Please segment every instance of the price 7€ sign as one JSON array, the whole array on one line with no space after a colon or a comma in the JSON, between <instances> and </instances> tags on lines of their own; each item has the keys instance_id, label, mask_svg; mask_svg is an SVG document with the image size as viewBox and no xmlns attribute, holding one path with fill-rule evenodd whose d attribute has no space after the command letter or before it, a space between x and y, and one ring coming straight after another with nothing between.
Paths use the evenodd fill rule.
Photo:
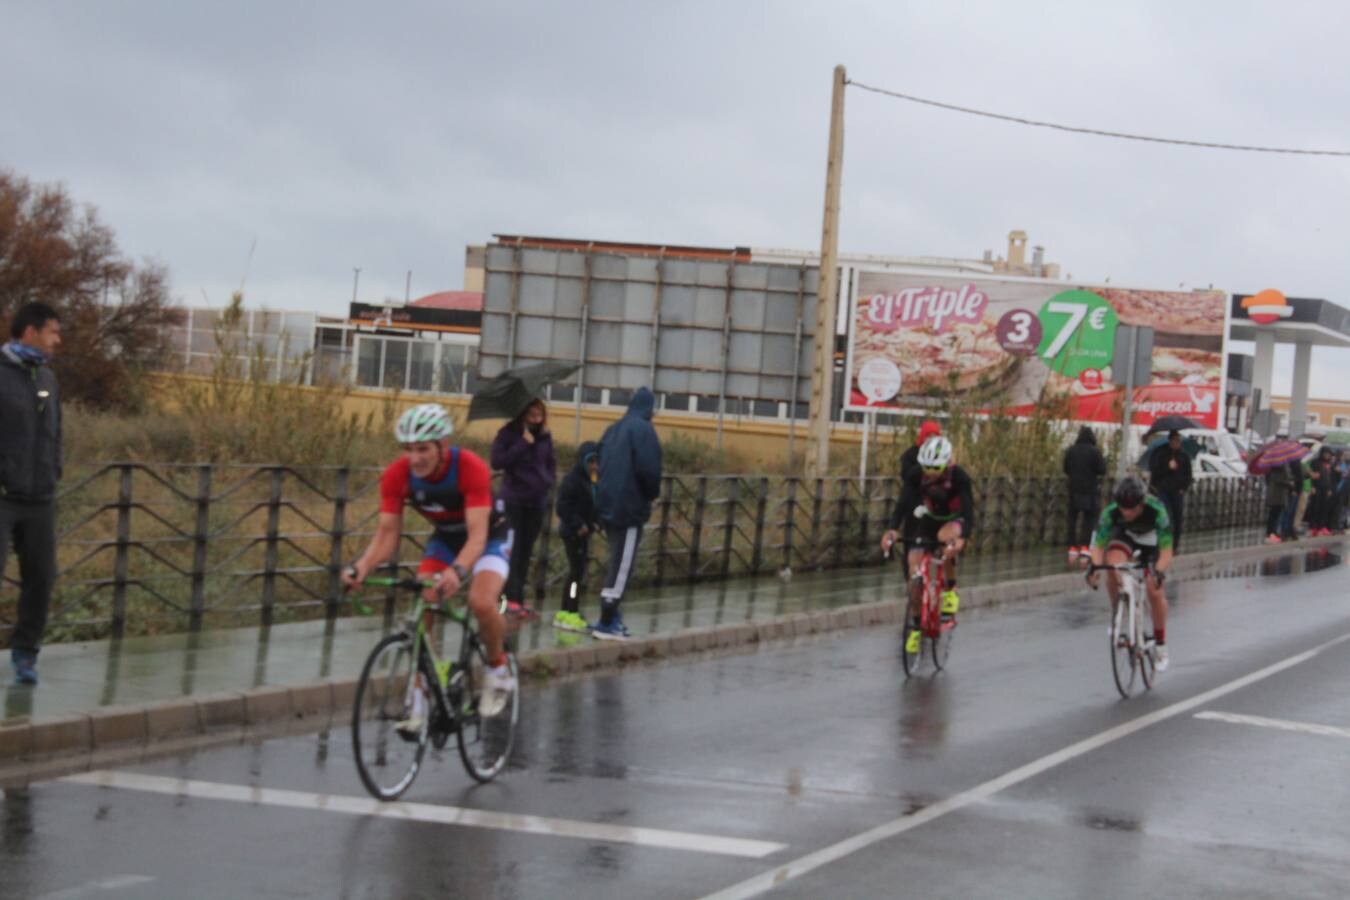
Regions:
<instances>
[{"instance_id":1,"label":"price 7\u20ac sign","mask_svg":"<svg viewBox=\"0 0 1350 900\"><path fill-rule=\"evenodd\" d=\"M1088 368L1103 369L1111 362L1118 319L1115 311L1100 295L1084 290L1073 290L1061 293L1047 300L1038 313L1043 335L1037 353L1051 369L1067 377L1076 377Z\"/></svg>"}]
</instances>

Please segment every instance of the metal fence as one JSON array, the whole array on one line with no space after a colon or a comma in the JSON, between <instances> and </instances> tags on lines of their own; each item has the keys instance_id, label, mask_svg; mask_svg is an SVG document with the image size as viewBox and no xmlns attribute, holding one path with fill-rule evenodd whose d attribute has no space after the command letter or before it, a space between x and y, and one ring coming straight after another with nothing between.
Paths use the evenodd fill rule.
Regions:
<instances>
[{"instance_id":1,"label":"metal fence","mask_svg":"<svg viewBox=\"0 0 1350 900\"><path fill-rule=\"evenodd\" d=\"M278 622L341 614L340 569L365 546L378 515L378 469L213 466L120 463L88 467L69 478L58 499L59 575L49 629L50 640ZM895 479L667 475L638 555L634 584L661 585L778 572L871 565L880 561L878 545L899 486ZM1013 553L1064 541L1066 498L1063 478L992 478L976 482L977 520L972 553ZM1258 524L1264 516L1264 485L1258 478L1198 481L1188 497L1186 528L1196 531ZM566 575L565 555L554 528L541 535L530 580L534 601L549 609ZM0 590L0 640L12 631L17 597L17 567L12 566ZM397 562L415 566L429 531L405 531ZM593 593L607 549L602 534L591 545ZM412 514L409 528L423 528Z\"/></svg>"}]
</instances>

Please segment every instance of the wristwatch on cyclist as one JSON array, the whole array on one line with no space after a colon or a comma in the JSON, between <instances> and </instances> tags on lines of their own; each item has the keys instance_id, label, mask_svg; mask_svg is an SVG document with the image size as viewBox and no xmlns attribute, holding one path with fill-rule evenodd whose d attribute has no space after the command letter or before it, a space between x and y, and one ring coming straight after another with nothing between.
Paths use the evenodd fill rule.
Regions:
<instances>
[{"instance_id":1,"label":"wristwatch on cyclist","mask_svg":"<svg viewBox=\"0 0 1350 900\"><path fill-rule=\"evenodd\" d=\"M457 562L453 562L450 567L455 573L458 579L461 584L467 582L469 575L468 570L462 565Z\"/></svg>"}]
</instances>

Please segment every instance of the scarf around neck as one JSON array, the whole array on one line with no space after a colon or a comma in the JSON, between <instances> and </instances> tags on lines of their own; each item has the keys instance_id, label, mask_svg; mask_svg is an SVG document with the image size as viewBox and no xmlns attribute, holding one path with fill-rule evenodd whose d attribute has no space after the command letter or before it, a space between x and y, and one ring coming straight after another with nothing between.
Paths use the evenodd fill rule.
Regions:
<instances>
[{"instance_id":1,"label":"scarf around neck","mask_svg":"<svg viewBox=\"0 0 1350 900\"><path fill-rule=\"evenodd\" d=\"M40 350L16 340L12 340L3 345L3 349L13 358L22 363L32 366L39 366L48 364L48 356Z\"/></svg>"}]
</instances>

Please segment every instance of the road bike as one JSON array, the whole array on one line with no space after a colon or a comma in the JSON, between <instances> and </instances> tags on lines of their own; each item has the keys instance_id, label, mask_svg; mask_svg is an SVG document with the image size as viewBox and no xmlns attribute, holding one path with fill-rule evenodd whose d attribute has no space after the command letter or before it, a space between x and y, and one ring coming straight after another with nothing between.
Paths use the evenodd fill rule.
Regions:
<instances>
[{"instance_id":1,"label":"road bike","mask_svg":"<svg viewBox=\"0 0 1350 900\"><path fill-rule=\"evenodd\" d=\"M941 597L946 587L944 561L947 545L918 538L914 543L924 549L916 574L921 579L920 616L918 630L921 634L919 649L914 654L907 651L909 636L915 629L906 607L901 649L902 665L907 677L916 674L922 666L924 649L927 645L935 670L946 668L957 622L954 616L941 614Z\"/></svg>"},{"instance_id":2,"label":"road bike","mask_svg":"<svg viewBox=\"0 0 1350 900\"><path fill-rule=\"evenodd\" d=\"M466 772L479 782L489 782L503 770L513 749L519 717L519 689L512 692L504 707L495 715L483 716L479 707L488 660L473 617L463 606L429 605L421 594L431 583L413 578L369 577L364 585L393 588L414 594L416 599L402 630L383 637L371 651L357 683L351 723L353 746L358 772L365 787L378 799L390 801L403 794L418 775L428 744L440 751L454 734ZM458 657L441 661L432 646L429 626L434 616L444 617L462 626ZM519 677L515 654L506 648L511 676ZM420 718L420 727L410 731L406 726L410 718ZM353 596L353 603L361 613L370 612Z\"/></svg>"},{"instance_id":3,"label":"road bike","mask_svg":"<svg viewBox=\"0 0 1350 900\"><path fill-rule=\"evenodd\" d=\"M1088 565L1088 572L1109 570L1113 573L1109 577L1117 577L1119 589L1112 611L1109 632L1112 672L1117 689L1123 698L1129 698L1133 694L1136 675L1146 690L1151 688L1156 674L1151 606L1148 601L1144 580L1151 568L1147 563L1139 561L1137 550L1131 561L1119 564Z\"/></svg>"}]
</instances>

